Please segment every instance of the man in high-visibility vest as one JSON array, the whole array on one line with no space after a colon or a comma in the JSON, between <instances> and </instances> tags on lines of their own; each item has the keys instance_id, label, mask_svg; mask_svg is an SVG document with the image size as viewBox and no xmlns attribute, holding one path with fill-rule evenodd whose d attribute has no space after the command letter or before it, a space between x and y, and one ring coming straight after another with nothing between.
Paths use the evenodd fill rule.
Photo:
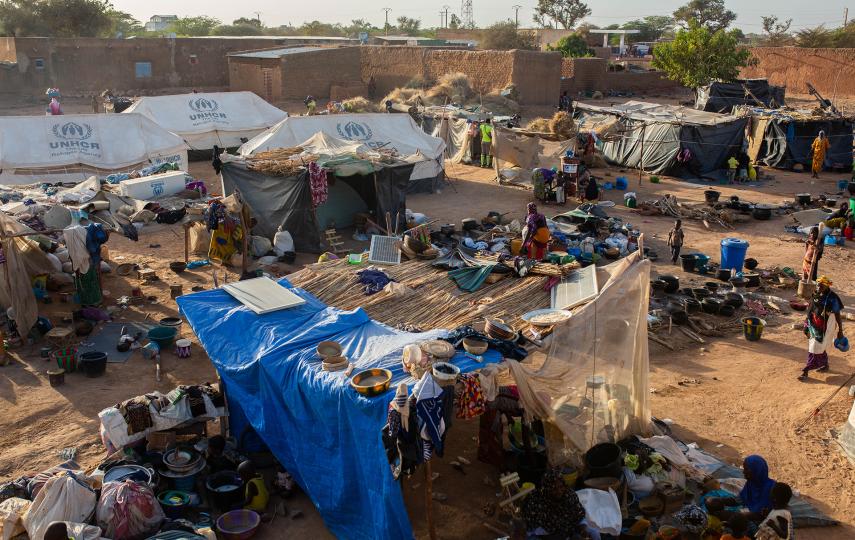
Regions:
<instances>
[{"instance_id":1,"label":"man in high-visibility vest","mask_svg":"<svg viewBox=\"0 0 855 540\"><path fill-rule=\"evenodd\" d=\"M493 154L492 149L492 138L493 132L492 119L487 117L487 120L481 124L480 128L481 134L481 167L488 168L492 166L492 158Z\"/></svg>"}]
</instances>

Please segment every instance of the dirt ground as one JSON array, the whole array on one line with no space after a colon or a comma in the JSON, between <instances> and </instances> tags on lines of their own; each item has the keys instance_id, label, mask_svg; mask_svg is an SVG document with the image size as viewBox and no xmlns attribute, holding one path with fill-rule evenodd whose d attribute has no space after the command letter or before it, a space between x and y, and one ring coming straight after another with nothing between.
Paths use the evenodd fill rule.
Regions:
<instances>
[{"instance_id":1,"label":"dirt ground","mask_svg":"<svg viewBox=\"0 0 855 540\"><path fill-rule=\"evenodd\" d=\"M760 342L750 343L737 334L699 344L683 344L674 352L650 343L652 412L656 417L671 419L677 435L737 465L748 454L759 453L769 461L772 477L789 483L823 511L842 522L840 527L798 531L800 539L839 539L855 537L855 497L851 488L855 481L855 468L840 452L827 433L845 421L853 402L844 388L798 435L794 429L855 370L852 354L832 353L830 373L813 375L806 384L795 380L807 355L804 335L790 327L800 316L792 313L776 316ZM51 365L39 356L40 343L11 351L12 363L0 369L0 479L5 480L57 464L60 449L78 447L82 464L93 467L105 455L98 436L97 412L127 398L153 390L168 391L178 384L214 381L215 372L185 324L181 334L194 340L192 358L180 359L165 353L163 381L156 383L154 366L137 355L124 364L109 364L105 377L89 380L78 374L68 375L65 386L50 388L45 372ZM483 525L482 504L496 501L497 473L475 459L477 421L455 423L446 460L435 460L434 469L440 475L433 488L448 498L433 504L441 538L487 539L499 536ZM175 275L167 269L168 262L183 257L183 242L179 226L164 226L143 232L137 244L115 235L107 244L113 264L132 261L155 269L162 281L142 286L145 294L157 297L156 302L122 311L118 320L154 320L177 313L167 285L181 283L186 293L194 285L212 288L211 268ZM407 207L444 222L460 222L461 218L485 216L488 211L511 212L510 218L523 218L525 204L532 200L530 191L494 184L489 171L453 164L446 170L452 180L440 193L410 196ZM749 255L759 260L761 269L779 265L799 268L803 250L802 243L782 230L789 220L785 215L765 222L751 220L732 231L708 230L698 221L685 221L687 252L699 251L717 259L720 239L733 235L750 241ZM774 178L757 187L719 186L723 199L735 194L748 201L777 203L791 199L796 192L836 193L836 181L844 176L827 173L818 181L805 174L771 171ZM688 276L666 262L664 240L673 220L663 217L645 217L621 206L622 194L612 191L605 196L619 204L608 212L642 228L646 244L661 255L653 271L679 275L684 283L703 279ZM264 528L258 538L331 537L307 497L299 496L286 502L289 510L303 510L304 519L277 518L276 526ZM855 285L852 281L853 247L827 248L820 269L835 280L835 288L848 306L855 300ZM631 187L643 201L669 192L683 201L702 202L705 186L665 178L658 184L638 180L637 172L627 171ZM424 524L423 478L420 473L403 483L404 498L418 539L428 537ZM113 301L140 283L132 276L125 278L110 273L103 283ZM207 181L215 193L220 188L207 163L193 163L190 173ZM43 315L54 318L73 309L69 304L41 305ZM464 475L447 465L457 455L472 461ZM0 109L0 113L37 114L37 106ZM623 174L617 169L600 169L594 173L607 178ZM284 276L299 267L282 265L276 272ZM546 206L545 213L550 216L565 210ZM771 291L788 299L792 292ZM309 262L311 256L301 256L297 263Z\"/></svg>"}]
</instances>

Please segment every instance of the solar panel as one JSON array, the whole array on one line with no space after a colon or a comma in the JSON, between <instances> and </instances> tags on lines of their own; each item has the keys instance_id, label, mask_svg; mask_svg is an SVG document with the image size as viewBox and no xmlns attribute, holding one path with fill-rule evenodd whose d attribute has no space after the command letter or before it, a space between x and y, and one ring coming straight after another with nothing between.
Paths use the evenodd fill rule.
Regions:
<instances>
[{"instance_id":1,"label":"solar panel","mask_svg":"<svg viewBox=\"0 0 855 540\"><path fill-rule=\"evenodd\" d=\"M387 236L373 235L371 239L368 261L372 263L383 264L400 264L401 260L400 239L394 236Z\"/></svg>"},{"instance_id":2,"label":"solar panel","mask_svg":"<svg viewBox=\"0 0 855 540\"><path fill-rule=\"evenodd\" d=\"M552 309L569 309L589 301L596 297L599 291L595 265L591 265L575 271L561 280L561 282L552 289L551 302Z\"/></svg>"},{"instance_id":3,"label":"solar panel","mask_svg":"<svg viewBox=\"0 0 855 540\"><path fill-rule=\"evenodd\" d=\"M223 289L244 305L259 315L303 305L306 301L278 283L266 277L260 277L222 285Z\"/></svg>"}]
</instances>

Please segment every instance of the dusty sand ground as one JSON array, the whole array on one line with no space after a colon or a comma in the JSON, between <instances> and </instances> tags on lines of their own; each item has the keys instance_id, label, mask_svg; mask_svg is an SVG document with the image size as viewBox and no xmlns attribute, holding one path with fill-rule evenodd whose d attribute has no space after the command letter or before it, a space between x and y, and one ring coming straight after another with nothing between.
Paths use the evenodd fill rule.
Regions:
<instances>
[{"instance_id":1,"label":"dusty sand ground","mask_svg":"<svg viewBox=\"0 0 855 540\"><path fill-rule=\"evenodd\" d=\"M687 442L697 441L702 447L735 464L748 454L759 453L768 459L773 477L791 484L824 511L843 523L842 527L798 531L801 539L838 539L855 537L855 499L850 488L855 482L855 468L837 449L826 432L845 421L853 400L842 390L800 436L793 429L855 369L851 354L832 353L831 371L802 384L795 378L806 356L804 335L789 328L797 315L776 316L777 326L768 328L761 343L749 343L736 334L700 345L684 344L674 353L651 343L652 414L673 420L676 433ZM12 351L13 363L0 369L0 479L8 479L55 464L62 447L79 447L81 462L92 467L104 456L98 437L98 410L149 390L167 391L180 383L195 383L213 380L216 374L201 349L194 343L193 356L185 361L165 353L163 382L156 383L153 365L136 356L125 364L110 364L104 378L91 380L74 373L58 390L49 387L45 373L51 364L38 357L38 345ZM473 462L465 477L447 465L448 459L436 462L435 471L441 474L434 487L449 499L434 506L441 523L440 538L495 538L482 524L481 505L495 500L496 473L474 459L477 422L456 422L448 456L465 456ZM410 196L407 207L446 222L485 215L487 211L513 212L512 217L522 217L531 192L496 185L485 170L453 165L447 170L453 181L438 194ZM107 245L114 262L143 262L156 269L163 281L143 288L146 295L157 295L158 302L123 312L127 320L154 319L177 313L174 301L169 299L169 284L212 286L210 269L174 275L165 268L170 260L181 259L183 247L179 227L163 227L134 243L114 236ZM706 231L700 222L686 221L686 251L701 251L717 258L721 237L739 236L750 241L749 255L759 260L761 267L784 266L799 267L803 245L783 232L786 216L766 222L750 221L734 231ZM794 192L835 193L838 175L826 174L817 182L802 174L773 171L774 180L752 188L721 186L722 199L736 193L744 200L773 203L791 199ZM275 527L266 527L258 538L329 537L316 511L303 495L287 502L289 509L302 509L307 516L300 520L277 519ZM851 281L852 247L828 248L820 270L836 279L835 287L848 305L855 299L855 286ZM639 187L636 173L630 172L630 189L638 191L642 200L669 192L686 201L702 202L704 186L666 179L656 186L645 179ZM644 217L618 206L610 212L642 228L648 245L665 254L663 240L673 220L662 217ZM417 537L425 538L421 474L404 482L404 494ZM138 280L109 275L104 282L113 299L129 293ZM190 171L217 189L212 170L204 163L195 163ZM49 317L70 309L69 305L56 303L42 309ZM659 262L654 271L688 277L667 263ZM600 175L619 175L618 169L596 171ZM618 192L608 192L606 196L620 203ZM285 275L297 267L281 267L278 272ZM679 384L686 379L697 379L699 384ZM186 327L182 334L192 337Z\"/></svg>"}]
</instances>

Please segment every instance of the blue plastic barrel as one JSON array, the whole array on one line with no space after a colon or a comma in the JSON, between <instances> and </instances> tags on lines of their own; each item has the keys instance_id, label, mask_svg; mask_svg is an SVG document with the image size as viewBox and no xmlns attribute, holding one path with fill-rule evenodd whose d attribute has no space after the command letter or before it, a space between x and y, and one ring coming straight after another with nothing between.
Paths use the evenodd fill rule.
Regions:
<instances>
[{"instance_id":1,"label":"blue plastic barrel","mask_svg":"<svg viewBox=\"0 0 855 540\"><path fill-rule=\"evenodd\" d=\"M838 180L837 185L839 191L843 191L847 190L848 185L850 181L849 179L844 179L846 180Z\"/></svg>"},{"instance_id":2,"label":"blue plastic barrel","mask_svg":"<svg viewBox=\"0 0 855 540\"><path fill-rule=\"evenodd\" d=\"M615 182L616 188L616 189L624 191L628 189L628 181L626 177L617 177Z\"/></svg>"},{"instance_id":3,"label":"blue plastic barrel","mask_svg":"<svg viewBox=\"0 0 855 540\"><path fill-rule=\"evenodd\" d=\"M747 241L736 238L726 238L721 241L721 258L720 269L724 270L735 269L738 271L742 270L743 265L749 245Z\"/></svg>"}]
</instances>

